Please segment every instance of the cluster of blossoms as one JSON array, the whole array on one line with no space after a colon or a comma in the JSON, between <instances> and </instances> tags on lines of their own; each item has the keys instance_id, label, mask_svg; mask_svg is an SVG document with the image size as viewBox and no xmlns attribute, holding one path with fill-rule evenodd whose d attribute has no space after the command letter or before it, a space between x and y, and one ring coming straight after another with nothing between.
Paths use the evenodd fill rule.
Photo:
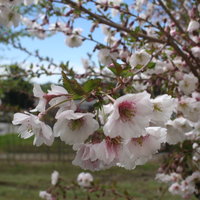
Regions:
<instances>
[{"instance_id":1,"label":"cluster of blossoms","mask_svg":"<svg viewBox=\"0 0 200 200\"><path fill-rule=\"evenodd\" d=\"M196 186L196 184L200 182L200 172L198 171L194 172L189 176L184 179L182 178L181 174L176 173L166 174L160 173L156 175L156 179L159 181L166 183L170 185L168 191L169 189L169 192L175 195L179 195L186 199L191 198L191 197L194 193L198 193L198 189Z\"/></svg>"},{"instance_id":2,"label":"cluster of blossoms","mask_svg":"<svg viewBox=\"0 0 200 200\"><path fill-rule=\"evenodd\" d=\"M174 195L179 195L184 198L189 199L195 194L196 197L199 198L199 192L200 174L199 170L200 156L200 148L199 144L200 136L200 124L199 113L200 104L199 93L194 92L189 96L182 96L177 102L177 112L178 116L174 120L170 120L166 123L166 127L168 131L167 136L167 143L174 145L178 144L183 147L180 148L180 155L176 151L172 151L169 155L169 162L164 164L159 170L158 174L156 175L156 179L166 183L170 184L168 191ZM185 172L190 164L195 171Z\"/></svg>"},{"instance_id":3,"label":"cluster of blossoms","mask_svg":"<svg viewBox=\"0 0 200 200\"><path fill-rule=\"evenodd\" d=\"M170 118L176 106L176 101L168 95L164 95L151 99L149 94L146 92L131 94L127 94L116 99L111 99L112 103L105 105L102 109L98 111L99 115L86 112L81 109L81 102L77 103L73 101L68 93L63 87L52 85L50 90L46 93L42 91L39 85L35 85L33 90L34 94L39 100L38 104L32 112L40 112L37 116L30 113L15 113L13 123L15 125L20 125L19 132L22 138L28 138L34 135L34 143L37 147L43 143L47 145L52 145L55 137L58 137L67 144L73 145L73 149L77 151L73 164L80 166L84 169L99 170L111 167L116 165L131 169L135 168L135 166L144 164L147 161L160 149L161 144L167 142L167 130L164 125ZM48 110L58 106L55 117L56 121L51 129L47 119Z\"/></svg>"},{"instance_id":4,"label":"cluster of blossoms","mask_svg":"<svg viewBox=\"0 0 200 200\"><path fill-rule=\"evenodd\" d=\"M40 191L39 193L39 197L46 200L56 200L56 199L50 192L46 191ZM57 185L59 181L59 176L60 176L58 171L55 170L51 175L51 183L53 187Z\"/></svg>"},{"instance_id":5,"label":"cluster of blossoms","mask_svg":"<svg viewBox=\"0 0 200 200\"><path fill-rule=\"evenodd\" d=\"M33 4L37 4L39 0L1 0L0 3L0 25L1 25L9 27L13 26L17 27L21 21L21 16L17 11L16 6L19 6L23 4L23 5L28 6Z\"/></svg>"},{"instance_id":6,"label":"cluster of blossoms","mask_svg":"<svg viewBox=\"0 0 200 200\"><path fill-rule=\"evenodd\" d=\"M65 87L52 85L50 90L46 93L42 91L39 85L35 85L33 90L34 96L39 99L38 105L29 113L18 113L14 115L13 124L20 125L19 132L22 138L27 138L34 136L34 145L39 146L44 143L49 146L53 144L55 138L59 137L65 144L73 145L73 149L77 152L72 164L80 166L84 169L97 170L105 169L114 166L119 166L129 169L134 169L137 165L141 165L148 161L160 148L162 144L166 143L178 146L181 155L178 160L179 165L171 171L163 169L166 176L182 170L182 177L177 181L172 180L175 184L169 191L175 191L173 188L179 187L176 194L186 197L197 192L195 179L199 166L200 157L199 153L200 123L200 92L199 88L200 72L199 68L200 44L200 5L198 1L158 1L136 0L129 4L125 4L122 0L105 0L91 1L88 6L88 1L51 1L49 6L43 6L44 14L33 20L15 13L16 6L22 3L25 5L36 4L44 1L27 1L17 0L15 1L1 1L0 24L8 26L19 24L19 19L23 22L30 34L43 39L47 36L60 32L64 33L66 37L65 42L68 47L80 47L86 41L91 41L95 43L94 51L98 51L97 55L100 65L100 70L92 68L89 60L83 60L86 71L83 75L76 75L68 69L62 68ZM76 91L76 82L69 81L68 77L76 78L101 77L102 83L113 82L112 89L95 86L84 95ZM76 28L75 20L79 18L92 22L89 33L84 36L82 28ZM190 149L186 152L191 156L189 170L185 169L180 165L189 160L180 147L189 144L186 149ZM84 103L90 101L91 97L94 101L94 111L90 112L82 107ZM100 26L104 35L104 43L93 37ZM49 119L49 111L55 108L56 113L53 119ZM56 22L50 19L53 15L57 16ZM74 101L74 92L80 101ZM95 107L96 102L102 105ZM111 10L111 16L107 13Z\"/></svg>"},{"instance_id":7,"label":"cluster of blossoms","mask_svg":"<svg viewBox=\"0 0 200 200\"><path fill-rule=\"evenodd\" d=\"M62 179L60 176L59 172L55 170L51 175L51 187L48 189L44 191L40 191L39 193L39 197L46 200L54 200L58 199L57 192L55 192L56 188L58 188L62 190L68 190L72 189L73 190L76 185L75 185L71 188L72 187L67 188L67 184L62 182L64 181ZM92 175L89 173L81 172L77 177L77 182L78 186L82 188L89 189L91 187L94 180ZM64 184L66 184L66 188L61 188L64 186L62 185L61 187L61 183ZM69 186L69 183L68 184Z\"/></svg>"}]
</instances>

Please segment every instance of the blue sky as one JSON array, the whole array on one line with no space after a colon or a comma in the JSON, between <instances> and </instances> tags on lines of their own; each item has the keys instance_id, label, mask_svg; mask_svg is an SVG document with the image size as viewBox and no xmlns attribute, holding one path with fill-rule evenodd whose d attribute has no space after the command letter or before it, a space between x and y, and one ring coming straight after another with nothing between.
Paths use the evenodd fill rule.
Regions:
<instances>
[{"instance_id":1,"label":"blue sky","mask_svg":"<svg viewBox=\"0 0 200 200\"><path fill-rule=\"evenodd\" d=\"M22 45L31 51L38 50L43 57L47 56L54 59L54 62L57 63L69 61L71 66L72 66L79 72L83 71L82 68L81 58L87 58L86 53L88 52L92 52L94 45L93 43L87 41L83 42L83 46L76 48L70 48L65 44L65 40L66 36L62 33L58 33L44 40L36 39L38 38L33 39L29 38L22 38L21 41ZM0 50L2 50L4 59L0 62L9 63L16 63L16 62L20 63L26 59L26 63L38 63L38 60L33 57L28 57L27 54L15 49L0 45ZM83 34L86 36L91 26L91 23L87 21L79 20L76 23L74 28L79 28L79 27L83 29ZM42 83L50 81L57 82L60 76L54 77L43 77L39 79L33 79ZM104 37L100 29L96 29L94 34L94 38L98 40L103 41ZM95 62L98 59L94 58Z\"/></svg>"},{"instance_id":2,"label":"blue sky","mask_svg":"<svg viewBox=\"0 0 200 200\"><path fill-rule=\"evenodd\" d=\"M87 52L92 52L94 45L92 42L86 41L83 42L83 45L77 48L72 48L68 47L65 43L65 39L66 37L63 33L58 33L54 35L43 40L35 38L34 39L30 38L22 38L21 41L22 45L28 49L29 50L33 52L36 50L39 50L41 56L45 57L47 56L54 59L54 62L58 64L62 62L70 61L70 66L73 66L76 71L81 72L83 71L81 60L81 58L87 58ZM3 46L1 43L0 48L0 49L3 53L3 60L1 60L1 62L6 63L17 63L15 62L22 63L25 59L27 63L38 63L38 61L35 57L31 57L24 53L19 50L13 48L9 46ZM61 76L46 77L44 76L39 79L34 79L34 81L36 81L40 83L42 83L50 81L57 82L60 77ZM88 23L84 21L77 23L77 28L79 27L83 28L83 33L88 31L89 27L89 23ZM99 39L103 39L103 35L101 31L102 30L98 30L94 33Z\"/></svg>"}]
</instances>

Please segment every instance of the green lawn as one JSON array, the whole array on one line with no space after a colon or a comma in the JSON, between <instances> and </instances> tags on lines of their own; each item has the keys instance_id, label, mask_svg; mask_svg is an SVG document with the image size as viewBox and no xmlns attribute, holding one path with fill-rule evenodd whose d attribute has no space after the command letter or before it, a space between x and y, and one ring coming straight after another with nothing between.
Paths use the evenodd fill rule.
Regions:
<instances>
[{"instance_id":1,"label":"green lawn","mask_svg":"<svg viewBox=\"0 0 200 200\"><path fill-rule=\"evenodd\" d=\"M43 152L56 153L60 151L65 152L67 153L72 152L71 147L68 145L66 145L58 139L56 137L56 139L51 147L45 146L47 145L42 145L39 147L34 146L33 143L33 137L27 139L23 139L21 138L16 134L8 134L6 135L0 135L0 154L1 152L5 152L24 153L34 153Z\"/></svg>"},{"instance_id":2,"label":"green lawn","mask_svg":"<svg viewBox=\"0 0 200 200\"><path fill-rule=\"evenodd\" d=\"M55 170L60 171L61 177L65 179L68 185L75 181L78 174L84 170L72 165L70 161L61 162L55 161L31 161L23 162L10 159L6 161L0 161L0 200L41 200L38 196L39 191L47 189L50 185L50 179L51 173ZM173 196L167 192L162 195L161 188L166 191L167 185L156 182L154 179L159 163L154 161L153 161L143 166L139 166L135 169L130 171L118 167L114 167L108 170L92 173L96 184L105 185L106 188L110 187L114 185L120 193L124 193L125 189L131 195L133 200L181 200L180 196ZM32 143L32 139L24 140L12 135L7 135L5 136L0 136L0 154L9 152L14 153L27 152L34 153L39 152L41 153L46 152L46 145L39 148L33 147ZM73 199L77 196L77 200L89 200L87 192L80 188L72 192L68 192L67 199ZM56 142L53 146L49 148L49 152L52 153L56 152L58 148L66 148L65 151L70 155L69 159L73 155L72 151L69 147L58 142ZM96 197L99 193L91 194L91 200L101 199L106 200L115 200L109 192L105 197ZM117 198L118 199L124 200L124 198Z\"/></svg>"},{"instance_id":3,"label":"green lawn","mask_svg":"<svg viewBox=\"0 0 200 200\"><path fill-rule=\"evenodd\" d=\"M39 200L38 191L47 189L50 185L50 176L53 170L58 170L63 178L70 184L71 182L76 180L77 175L82 171L79 167L74 167L70 162L62 163L54 163L50 162L38 163L13 163L1 162L0 167L0 200ZM120 192L127 190L132 196L134 200L180 200L179 196L171 196L168 192L160 199L161 193L159 189L162 185L154 180L155 173L157 168L157 164L153 163L149 163L143 166L138 167L134 170L130 171L125 170L121 168L113 168L108 170L92 173L94 177L96 183L108 185L116 184L116 186ZM86 199L86 193L81 189L75 191L80 199ZM68 199L74 199L73 196L74 196L72 192L68 193ZM105 197L101 199L108 199L113 200L109 197L107 198ZM98 199L93 196L92 200L93 199Z\"/></svg>"}]
</instances>

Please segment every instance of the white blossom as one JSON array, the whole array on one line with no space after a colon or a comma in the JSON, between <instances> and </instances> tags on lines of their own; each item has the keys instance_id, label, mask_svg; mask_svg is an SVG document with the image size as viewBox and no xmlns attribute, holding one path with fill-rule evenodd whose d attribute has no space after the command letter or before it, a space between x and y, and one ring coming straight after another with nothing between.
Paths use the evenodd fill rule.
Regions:
<instances>
[{"instance_id":1,"label":"white blossom","mask_svg":"<svg viewBox=\"0 0 200 200\"><path fill-rule=\"evenodd\" d=\"M195 56L193 57L199 58L200 56L200 47L196 46L197 47L193 47L191 48L192 54Z\"/></svg>"},{"instance_id":2,"label":"white blossom","mask_svg":"<svg viewBox=\"0 0 200 200\"><path fill-rule=\"evenodd\" d=\"M65 41L66 45L73 48L73 47L77 47L81 46L83 41L81 36L79 35L82 33L82 29L76 28L78 29L75 29L71 32L73 33L68 36L67 37Z\"/></svg>"},{"instance_id":3,"label":"white blossom","mask_svg":"<svg viewBox=\"0 0 200 200\"><path fill-rule=\"evenodd\" d=\"M26 139L34 135L35 136L34 139L33 144L37 146L39 146L44 143L49 146L53 144L54 139L51 127L44 123L45 122L40 121L39 117L31 114L15 113L14 116L14 118L12 122L14 125L18 125L21 124L21 125L18 130L19 133L21 137L22 138Z\"/></svg>"},{"instance_id":4,"label":"white blossom","mask_svg":"<svg viewBox=\"0 0 200 200\"><path fill-rule=\"evenodd\" d=\"M65 23L58 21L59 22L49 24L49 30L54 33L56 33L58 30L58 32L62 32L66 34L70 34L71 33L71 29L68 27L67 27L66 23Z\"/></svg>"},{"instance_id":5,"label":"white blossom","mask_svg":"<svg viewBox=\"0 0 200 200\"><path fill-rule=\"evenodd\" d=\"M46 99L48 99L50 107L51 106L55 106L56 104L59 108L56 114L55 118L57 118L59 114L63 112L63 111L70 110L76 110L76 106L74 101L69 99L67 90L63 87L54 85L51 85L51 90L48 90L48 92L45 96Z\"/></svg>"},{"instance_id":6,"label":"white blossom","mask_svg":"<svg viewBox=\"0 0 200 200\"><path fill-rule=\"evenodd\" d=\"M39 197L46 200L53 200L53 198L51 194L45 191L40 191L39 193Z\"/></svg>"},{"instance_id":7,"label":"white blossom","mask_svg":"<svg viewBox=\"0 0 200 200\"><path fill-rule=\"evenodd\" d=\"M98 54L98 58L100 62L104 65L111 65L109 64L113 63L113 59L115 61L117 59L118 55L118 53L114 52L111 53L109 49L104 49L106 48L99 50Z\"/></svg>"},{"instance_id":8,"label":"white blossom","mask_svg":"<svg viewBox=\"0 0 200 200\"><path fill-rule=\"evenodd\" d=\"M45 97L45 94L42 90L40 86L41 85L35 84L34 83L33 92L34 96L38 98L39 98L39 100L38 104L35 109L32 110L33 113L35 111L44 112L46 108L47 100Z\"/></svg>"},{"instance_id":9,"label":"white blossom","mask_svg":"<svg viewBox=\"0 0 200 200\"><path fill-rule=\"evenodd\" d=\"M191 20L188 26L187 30L188 32L192 32L200 29L200 25L199 22L195 21L196 20Z\"/></svg>"},{"instance_id":10,"label":"white blossom","mask_svg":"<svg viewBox=\"0 0 200 200\"><path fill-rule=\"evenodd\" d=\"M139 50L141 51L137 51L132 54L129 60L129 62L132 67L133 68L134 68L138 65L144 66L145 65L150 61L150 55L144 50Z\"/></svg>"},{"instance_id":11,"label":"white blossom","mask_svg":"<svg viewBox=\"0 0 200 200\"><path fill-rule=\"evenodd\" d=\"M38 4L39 0L24 0L24 3L25 5Z\"/></svg>"},{"instance_id":12,"label":"white blossom","mask_svg":"<svg viewBox=\"0 0 200 200\"><path fill-rule=\"evenodd\" d=\"M177 110L183 113L184 117L188 119L193 122L198 122L200 118L200 101L199 101L195 98L185 97L187 96L182 96L178 103L178 105Z\"/></svg>"},{"instance_id":13,"label":"white blossom","mask_svg":"<svg viewBox=\"0 0 200 200\"><path fill-rule=\"evenodd\" d=\"M93 119L94 115L90 113L77 113L72 110L67 110L58 115L57 120L57 121L54 126L54 136L56 137L60 137L62 141L63 141L67 144L71 144L80 143L84 142L88 137L88 136L92 134L97 130L99 126L97 121Z\"/></svg>"},{"instance_id":14,"label":"white blossom","mask_svg":"<svg viewBox=\"0 0 200 200\"><path fill-rule=\"evenodd\" d=\"M13 26L16 27L18 26L21 19L20 13L19 15L15 10L11 8L11 6L4 4L6 5L1 5L0 3L0 25L7 26L5 27L9 27Z\"/></svg>"},{"instance_id":15,"label":"white blossom","mask_svg":"<svg viewBox=\"0 0 200 200\"><path fill-rule=\"evenodd\" d=\"M169 188L168 191L173 194L176 195L181 195L182 194L181 189L181 185L178 183L177 182L173 183Z\"/></svg>"},{"instance_id":16,"label":"white blossom","mask_svg":"<svg viewBox=\"0 0 200 200\"><path fill-rule=\"evenodd\" d=\"M118 98L114 103L113 107L113 111L109 117L107 122L104 127L104 131L105 135L111 137L111 138L119 136L127 139L140 136L144 134L145 126L146 128L149 124L150 119L152 114L153 108L152 104L150 100L150 95L146 92L141 92L143 93L131 94L127 94Z\"/></svg>"},{"instance_id":17,"label":"white blossom","mask_svg":"<svg viewBox=\"0 0 200 200\"><path fill-rule=\"evenodd\" d=\"M117 162L119 162L120 158L119 158L121 150L122 151L123 151L121 142L120 138L113 138L106 137L102 142L95 144L95 150L97 158L105 163L110 166L112 166L116 165Z\"/></svg>"},{"instance_id":18,"label":"white blossom","mask_svg":"<svg viewBox=\"0 0 200 200\"><path fill-rule=\"evenodd\" d=\"M174 173L166 174L164 173L160 173L156 174L156 175L155 179L162 182L167 183L172 183L177 182L182 180L182 176L180 174L176 173L172 172Z\"/></svg>"},{"instance_id":19,"label":"white blossom","mask_svg":"<svg viewBox=\"0 0 200 200\"><path fill-rule=\"evenodd\" d=\"M176 108L176 103L175 99L171 98L172 97L166 94L156 97L155 99L151 99L151 101L153 104L153 113L151 121L155 124L158 125L164 125L170 118L173 112Z\"/></svg>"},{"instance_id":20,"label":"white blossom","mask_svg":"<svg viewBox=\"0 0 200 200\"><path fill-rule=\"evenodd\" d=\"M96 171L108 168L111 166L109 165L108 165L101 160L98 159L96 154L95 147L96 149L96 144L91 144L85 143L87 144L81 144L76 147L77 152L75 158L72 162L73 165L81 167L83 169L91 170L92 171Z\"/></svg>"},{"instance_id":21,"label":"white blossom","mask_svg":"<svg viewBox=\"0 0 200 200\"><path fill-rule=\"evenodd\" d=\"M180 81L179 84L179 88L184 94L188 95L192 93L197 87L198 80L194 75L190 73L191 74L184 74L183 78L184 79Z\"/></svg>"},{"instance_id":22,"label":"white blossom","mask_svg":"<svg viewBox=\"0 0 200 200\"><path fill-rule=\"evenodd\" d=\"M82 172L78 175L77 180L77 182L79 186L84 187L86 188L91 186L91 184L93 181L93 176L89 173Z\"/></svg>"},{"instance_id":23,"label":"white blossom","mask_svg":"<svg viewBox=\"0 0 200 200\"><path fill-rule=\"evenodd\" d=\"M56 185L58 182L59 176L59 172L58 171L54 171L51 175L51 183L52 185Z\"/></svg>"},{"instance_id":24,"label":"white blossom","mask_svg":"<svg viewBox=\"0 0 200 200\"><path fill-rule=\"evenodd\" d=\"M48 102L50 106L53 106L58 105L59 109L57 112L57 115L59 115L62 111L67 110L75 110L76 108L76 107L75 103L68 98L68 92L63 87L54 85L51 85L51 89L46 92L48 93L44 93L41 88L40 85L36 84L34 84L33 93L35 97L39 98L39 100L38 104L35 109L32 110L32 112L39 111L39 112L43 112L47 109L46 108Z\"/></svg>"},{"instance_id":25,"label":"white blossom","mask_svg":"<svg viewBox=\"0 0 200 200\"><path fill-rule=\"evenodd\" d=\"M167 132L167 143L171 144L175 144L179 142L183 142L186 138L186 137L185 133L190 132L188 131L192 130L192 123L188 120L182 117L179 117L172 121L173 120L169 120L166 124Z\"/></svg>"},{"instance_id":26,"label":"white blossom","mask_svg":"<svg viewBox=\"0 0 200 200\"><path fill-rule=\"evenodd\" d=\"M123 146L123 150L121 153L119 162L121 166L127 169L133 169L138 165L142 165L152 158L152 155L156 153L160 148L161 147L161 143L165 143L166 141L166 130L165 128L157 127L149 127L145 129L146 133L145 136L138 137L129 139L124 141Z\"/></svg>"},{"instance_id":27,"label":"white blossom","mask_svg":"<svg viewBox=\"0 0 200 200\"><path fill-rule=\"evenodd\" d=\"M188 140L197 140L197 142L200 138L200 121L196 122L198 123L194 123L193 127L194 125L194 129L193 129L189 132L186 133L186 136Z\"/></svg>"}]
</instances>

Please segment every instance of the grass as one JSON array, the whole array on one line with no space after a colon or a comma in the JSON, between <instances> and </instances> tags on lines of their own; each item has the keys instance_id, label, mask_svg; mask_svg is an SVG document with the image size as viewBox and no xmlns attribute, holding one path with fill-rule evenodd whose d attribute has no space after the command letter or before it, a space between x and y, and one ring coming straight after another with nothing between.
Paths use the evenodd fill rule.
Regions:
<instances>
[{"instance_id":1,"label":"grass","mask_svg":"<svg viewBox=\"0 0 200 200\"><path fill-rule=\"evenodd\" d=\"M39 200L38 194L40 190L46 190L50 185L50 176L54 169L55 170L59 171L61 175L69 184L76 180L77 175L83 171L79 168L74 166L69 162L63 163L54 163L50 162L38 163L21 163L15 162L11 163L3 162L0 165L0 172L1 170L0 179L0 200ZM116 184L116 186L120 192L128 191L132 195L134 200L158 200L161 195L161 191L159 190L162 185L154 180L155 175L158 165L152 162L142 166L138 167L134 170L128 171L121 168L114 167L108 170L92 173L94 177L96 183L108 185ZM177 196L173 196L167 192L166 192L160 200L181 200L181 198ZM76 192L80 198L77 199L87 199L86 192L79 188ZM73 192L69 192L68 199L73 199ZM104 197L103 199L107 200L112 199ZM93 197L94 200L99 198Z\"/></svg>"},{"instance_id":2,"label":"grass","mask_svg":"<svg viewBox=\"0 0 200 200\"><path fill-rule=\"evenodd\" d=\"M34 153L43 152L56 153L60 151L67 153L72 152L71 147L70 147L67 145L66 145L58 139L56 138L53 145L50 147L43 145L39 147L34 146L33 143L33 137L26 139L22 139L16 134L8 134L6 135L0 135L0 153L3 152L10 153L14 152L15 153Z\"/></svg>"},{"instance_id":3,"label":"grass","mask_svg":"<svg viewBox=\"0 0 200 200\"><path fill-rule=\"evenodd\" d=\"M42 162L34 161L23 162L10 159L7 161L0 161L0 200L41 200L38 196L40 190L46 190L50 185L50 179L51 173L55 170L59 171L61 175L66 181L69 184L76 180L77 175L84 170L74 166L69 161L63 162L47 162L47 160ZM143 166L139 166L135 169L130 171L117 167L110 168L112 169L92 173L95 181L95 185L100 184L106 185L106 187L110 187L112 185L116 185L117 190L123 194L125 190L131 195L133 200L181 200L182 198L178 196L173 196L166 191L162 197L162 191L168 188L166 185L155 181L154 178L159 165L158 162L152 161ZM45 152L47 147L44 146L37 148L32 145L32 139L24 140L21 139L15 135L7 135L3 136L0 136L0 153L15 152ZM86 192L80 188L75 191L68 192L68 199L74 199L74 192L78 196L77 200L89 200ZM66 152L72 154L71 148L57 141L49 150L52 153L56 152L59 147L63 152L63 145ZM93 200L101 199L104 200L112 200L114 199L110 193L104 197L97 198L95 194L90 194ZM119 200L124 200L124 198L116 198Z\"/></svg>"}]
</instances>

